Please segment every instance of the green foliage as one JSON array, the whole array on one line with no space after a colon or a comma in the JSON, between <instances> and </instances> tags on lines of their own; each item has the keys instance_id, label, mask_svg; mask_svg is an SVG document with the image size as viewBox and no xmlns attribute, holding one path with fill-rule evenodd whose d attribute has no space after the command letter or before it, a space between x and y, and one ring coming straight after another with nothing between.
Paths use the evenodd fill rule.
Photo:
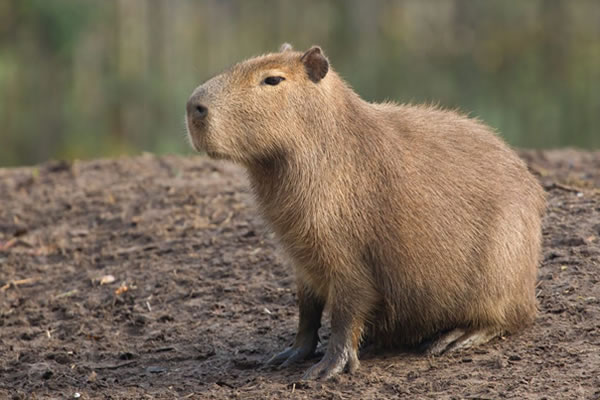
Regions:
<instances>
[{"instance_id":1,"label":"green foliage","mask_svg":"<svg viewBox=\"0 0 600 400\"><path fill-rule=\"evenodd\" d=\"M51 158L85 158L144 152L188 152L183 121L184 103L194 87L230 64L250 56L274 50L285 40L302 50L313 44L321 44L335 67L363 97L371 101L434 102L449 108L460 108L494 126L512 145L528 147L576 146L586 148L600 148L600 2L589 0L491 0L479 3L467 0L427 1L338 1L146 0L7 0L0 4L0 166L39 162Z\"/></svg>"},{"instance_id":2,"label":"green foliage","mask_svg":"<svg viewBox=\"0 0 600 400\"><path fill-rule=\"evenodd\" d=\"M42 46L66 56L70 53L77 44L79 38L88 23L94 12L93 8L95 4L88 1L64 0L27 0L15 2L17 15L21 18L21 23L27 24L34 32L35 37L40 40Z\"/></svg>"}]
</instances>

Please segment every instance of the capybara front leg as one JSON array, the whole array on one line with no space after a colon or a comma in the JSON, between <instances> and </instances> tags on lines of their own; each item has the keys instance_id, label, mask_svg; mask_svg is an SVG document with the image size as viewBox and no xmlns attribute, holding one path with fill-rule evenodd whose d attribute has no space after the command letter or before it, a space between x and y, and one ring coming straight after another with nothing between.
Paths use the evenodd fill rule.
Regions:
<instances>
[{"instance_id":1,"label":"capybara front leg","mask_svg":"<svg viewBox=\"0 0 600 400\"><path fill-rule=\"evenodd\" d=\"M279 365L282 367L286 367L292 364L303 360L313 355L319 340L318 333L321 323L321 318L324 306L324 301L319 298L314 292L303 283L299 282L297 287L299 304L299 325L296 337L292 346L277 354L267 362L272 365Z\"/></svg>"},{"instance_id":2,"label":"capybara front leg","mask_svg":"<svg viewBox=\"0 0 600 400\"><path fill-rule=\"evenodd\" d=\"M346 370L351 373L359 368L358 348L364 328L365 316L369 309L370 295L362 290L347 291L332 294L331 315L331 335L326 352L322 359L305 373L303 379L319 379L326 380Z\"/></svg>"}]
</instances>

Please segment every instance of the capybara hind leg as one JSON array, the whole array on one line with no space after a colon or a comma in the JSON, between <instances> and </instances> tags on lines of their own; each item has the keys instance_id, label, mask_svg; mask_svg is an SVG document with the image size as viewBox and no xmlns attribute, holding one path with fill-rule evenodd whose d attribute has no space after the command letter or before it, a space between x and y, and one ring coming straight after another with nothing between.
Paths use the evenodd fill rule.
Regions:
<instances>
[{"instance_id":1,"label":"capybara hind leg","mask_svg":"<svg viewBox=\"0 0 600 400\"><path fill-rule=\"evenodd\" d=\"M457 328L443 334L436 340L432 343L426 351L426 354L435 356L445 353L463 349L467 349L473 347L486 343L495 337L499 336L499 332L492 330L473 330L467 331L461 328Z\"/></svg>"},{"instance_id":2,"label":"capybara hind leg","mask_svg":"<svg viewBox=\"0 0 600 400\"><path fill-rule=\"evenodd\" d=\"M453 351L471 348L477 346L484 344L488 342L492 339L500 335L500 331L481 329L483 330L478 330L470 331L466 333L456 340L447 350L448 352Z\"/></svg>"},{"instance_id":3,"label":"capybara hind leg","mask_svg":"<svg viewBox=\"0 0 600 400\"><path fill-rule=\"evenodd\" d=\"M426 354L431 355L440 355L449 349L449 347L465 334L465 330L458 328L456 328L441 335L441 336L431 343L429 347L425 350Z\"/></svg>"}]
</instances>

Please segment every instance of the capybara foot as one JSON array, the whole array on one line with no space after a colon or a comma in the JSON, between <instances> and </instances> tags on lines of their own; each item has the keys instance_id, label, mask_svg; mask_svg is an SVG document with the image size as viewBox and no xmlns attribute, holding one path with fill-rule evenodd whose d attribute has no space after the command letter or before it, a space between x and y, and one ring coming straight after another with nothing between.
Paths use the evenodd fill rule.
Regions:
<instances>
[{"instance_id":1,"label":"capybara foot","mask_svg":"<svg viewBox=\"0 0 600 400\"><path fill-rule=\"evenodd\" d=\"M303 377L304 380L327 380L337 375L346 369L350 373L352 373L358 369L360 363L359 362L356 350L349 346L345 346L334 350L328 349L326 353L320 361L309 369L306 372Z\"/></svg>"},{"instance_id":2,"label":"capybara foot","mask_svg":"<svg viewBox=\"0 0 600 400\"><path fill-rule=\"evenodd\" d=\"M436 356L441 354L458 350L466 349L483 344L500 335L499 331L482 329L466 331L465 329L456 328L441 335L438 339L434 341L426 351L427 354Z\"/></svg>"},{"instance_id":3,"label":"capybara foot","mask_svg":"<svg viewBox=\"0 0 600 400\"><path fill-rule=\"evenodd\" d=\"M275 355L267 361L267 364L277 366L283 368L293 364L304 360L310 357L314 354L315 346L308 344L300 345L301 346L294 345Z\"/></svg>"}]
</instances>

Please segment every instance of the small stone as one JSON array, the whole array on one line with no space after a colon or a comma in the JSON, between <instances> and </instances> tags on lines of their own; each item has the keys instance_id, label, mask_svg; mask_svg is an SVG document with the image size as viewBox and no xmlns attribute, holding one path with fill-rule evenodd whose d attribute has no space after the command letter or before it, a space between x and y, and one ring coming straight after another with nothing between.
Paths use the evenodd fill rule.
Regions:
<instances>
[{"instance_id":1,"label":"small stone","mask_svg":"<svg viewBox=\"0 0 600 400\"><path fill-rule=\"evenodd\" d=\"M153 373L157 373L166 372L167 370L166 368L159 366L150 366L146 368L146 372Z\"/></svg>"},{"instance_id":2,"label":"small stone","mask_svg":"<svg viewBox=\"0 0 600 400\"><path fill-rule=\"evenodd\" d=\"M99 280L101 285L113 283L116 279L113 275L103 275Z\"/></svg>"}]
</instances>

